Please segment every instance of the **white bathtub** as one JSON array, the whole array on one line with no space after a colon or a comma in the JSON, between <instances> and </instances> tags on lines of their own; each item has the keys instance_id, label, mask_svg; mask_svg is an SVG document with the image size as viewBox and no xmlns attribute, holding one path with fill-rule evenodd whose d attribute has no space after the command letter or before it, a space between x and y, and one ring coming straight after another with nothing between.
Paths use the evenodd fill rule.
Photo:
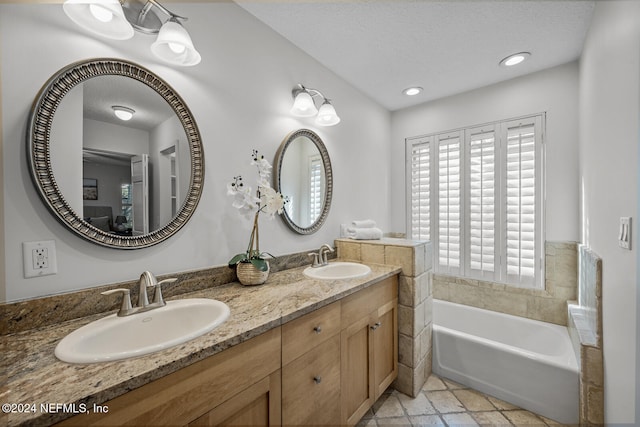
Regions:
<instances>
[{"instance_id":1,"label":"white bathtub","mask_svg":"<svg viewBox=\"0 0 640 427\"><path fill-rule=\"evenodd\" d=\"M579 369L566 327L434 299L433 308L433 371L437 374L531 411L565 424L577 424L579 407Z\"/></svg>"}]
</instances>

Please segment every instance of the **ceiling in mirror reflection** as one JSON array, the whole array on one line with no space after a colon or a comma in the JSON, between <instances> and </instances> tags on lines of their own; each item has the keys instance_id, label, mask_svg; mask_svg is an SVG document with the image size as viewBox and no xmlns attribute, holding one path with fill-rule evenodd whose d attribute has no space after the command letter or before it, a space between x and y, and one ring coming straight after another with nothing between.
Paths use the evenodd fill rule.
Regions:
<instances>
[{"instance_id":1,"label":"ceiling in mirror reflection","mask_svg":"<svg viewBox=\"0 0 640 427\"><path fill-rule=\"evenodd\" d=\"M138 81L120 76L101 76L97 78L91 78L83 83L84 98L83 109L85 118L143 130L150 131L175 114L169 105L163 100L161 96L152 89ZM113 112L112 106L123 106L135 110L132 120L126 121L118 119Z\"/></svg>"}]
</instances>

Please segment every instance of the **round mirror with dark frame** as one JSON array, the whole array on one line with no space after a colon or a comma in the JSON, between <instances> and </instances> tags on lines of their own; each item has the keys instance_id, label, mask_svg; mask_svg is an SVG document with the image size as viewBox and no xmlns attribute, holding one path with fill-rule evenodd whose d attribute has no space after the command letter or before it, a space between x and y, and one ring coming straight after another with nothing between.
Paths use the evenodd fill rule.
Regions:
<instances>
[{"instance_id":1,"label":"round mirror with dark frame","mask_svg":"<svg viewBox=\"0 0 640 427\"><path fill-rule=\"evenodd\" d=\"M328 152L321 138L311 130L299 129L288 134L281 144L276 155L275 164L274 183L276 190L288 198L282 217L286 224L294 231L300 234L312 234L319 230L327 218L331 205L333 181L331 164Z\"/></svg>"},{"instance_id":2,"label":"round mirror with dark frame","mask_svg":"<svg viewBox=\"0 0 640 427\"><path fill-rule=\"evenodd\" d=\"M137 249L151 246L166 240L186 224L193 214L200 199L204 180L204 157L201 139L194 117L178 93L162 79L146 68L121 59L101 58L74 63L60 70L47 81L34 101L27 129L27 156L33 181L46 206L63 225L84 239L106 247L121 249Z\"/></svg>"}]
</instances>

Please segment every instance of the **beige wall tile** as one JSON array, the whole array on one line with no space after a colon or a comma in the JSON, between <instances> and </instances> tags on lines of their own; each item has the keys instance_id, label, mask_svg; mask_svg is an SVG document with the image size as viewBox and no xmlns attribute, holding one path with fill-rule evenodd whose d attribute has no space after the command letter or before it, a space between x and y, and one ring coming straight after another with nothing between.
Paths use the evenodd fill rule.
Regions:
<instances>
[{"instance_id":1,"label":"beige wall tile","mask_svg":"<svg viewBox=\"0 0 640 427\"><path fill-rule=\"evenodd\" d=\"M399 333L412 337L413 337L414 324L413 319L414 321L413 309L399 304L398 307L398 325Z\"/></svg>"},{"instance_id":2,"label":"beige wall tile","mask_svg":"<svg viewBox=\"0 0 640 427\"><path fill-rule=\"evenodd\" d=\"M603 386L603 358L601 349L584 345L581 348L581 381L596 386Z\"/></svg>"},{"instance_id":3,"label":"beige wall tile","mask_svg":"<svg viewBox=\"0 0 640 427\"><path fill-rule=\"evenodd\" d=\"M393 246L385 246L385 264L400 266L402 269L402 274L409 276L415 276L414 257L413 248L409 247Z\"/></svg>"},{"instance_id":4,"label":"beige wall tile","mask_svg":"<svg viewBox=\"0 0 640 427\"><path fill-rule=\"evenodd\" d=\"M360 257L361 261L367 263L367 262L379 264L385 264L385 246L376 244L368 244L362 243L360 249L361 253Z\"/></svg>"},{"instance_id":5,"label":"beige wall tile","mask_svg":"<svg viewBox=\"0 0 640 427\"><path fill-rule=\"evenodd\" d=\"M418 292L416 288L417 279L400 274L398 286L399 288L399 303L408 307L413 307L417 299L416 297Z\"/></svg>"},{"instance_id":6,"label":"beige wall tile","mask_svg":"<svg viewBox=\"0 0 640 427\"><path fill-rule=\"evenodd\" d=\"M350 260L355 261L361 261L361 244L354 242L336 241L336 245L338 250L338 257L342 259Z\"/></svg>"},{"instance_id":7,"label":"beige wall tile","mask_svg":"<svg viewBox=\"0 0 640 427\"><path fill-rule=\"evenodd\" d=\"M392 385L394 389L409 396L415 397L415 394L413 394L413 368L407 366L403 364L399 363L398 366L398 376Z\"/></svg>"},{"instance_id":8,"label":"beige wall tile","mask_svg":"<svg viewBox=\"0 0 640 427\"><path fill-rule=\"evenodd\" d=\"M415 359L414 339L404 334L399 334L398 339L398 361L404 365L413 368Z\"/></svg>"}]
</instances>

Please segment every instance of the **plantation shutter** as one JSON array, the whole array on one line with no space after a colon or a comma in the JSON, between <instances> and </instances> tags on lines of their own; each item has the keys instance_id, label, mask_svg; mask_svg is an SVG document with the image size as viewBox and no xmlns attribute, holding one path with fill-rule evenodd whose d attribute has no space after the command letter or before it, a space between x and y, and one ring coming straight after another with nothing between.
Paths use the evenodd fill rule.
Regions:
<instances>
[{"instance_id":1,"label":"plantation shutter","mask_svg":"<svg viewBox=\"0 0 640 427\"><path fill-rule=\"evenodd\" d=\"M313 224L320 216L323 201L322 198L322 161L319 155L310 157L309 170L309 177L310 175L309 186L310 195L309 202L309 224Z\"/></svg>"},{"instance_id":2,"label":"plantation shutter","mask_svg":"<svg viewBox=\"0 0 640 427\"><path fill-rule=\"evenodd\" d=\"M409 204L411 231L411 238L418 240L431 240L431 172L431 146L430 139L423 139L413 142L410 146L408 154L410 163L409 188L410 191Z\"/></svg>"},{"instance_id":3,"label":"plantation shutter","mask_svg":"<svg viewBox=\"0 0 640 427\"><path fill-rule=\"evenodd\" d=\"M438 197L437 222L438 226L437 237L437 256L439 272L456 273L460 271L461 261L461 138L459 134L439 136L437 145L438 183Z\"/></svg>"},{"instance_id":4,"label":"plantation shutter","mask_svg":"<svg viewBox=\"0 0 640 427\"><path fill-rule=\"evenodd\" d=\"M468 272L470 276L485 279L491 279L495 278L497 255L496 257L497 229L496 205L497 197L497 183L496 168L497 156L495 132L490 126L489 130L482 129L472 130L468 133L467 150L468 177L467 184L467 248Z\"/></svg>"},{"instance_id":5,"label":"plantation shutter","mask_svg":"<svg viewBox=\"0 0 640 427\"><path fill-rule=\"evenodd\" d=\"M524 285L534 285L538 254L536 248L537 230L536 217L537 189L536 134L535 121L527 123L511 123L506 126L506 141L505 154L506 158L505 189L505 230L506 260L505 264L508 283Z\"/></svg>"}]
</instances>

